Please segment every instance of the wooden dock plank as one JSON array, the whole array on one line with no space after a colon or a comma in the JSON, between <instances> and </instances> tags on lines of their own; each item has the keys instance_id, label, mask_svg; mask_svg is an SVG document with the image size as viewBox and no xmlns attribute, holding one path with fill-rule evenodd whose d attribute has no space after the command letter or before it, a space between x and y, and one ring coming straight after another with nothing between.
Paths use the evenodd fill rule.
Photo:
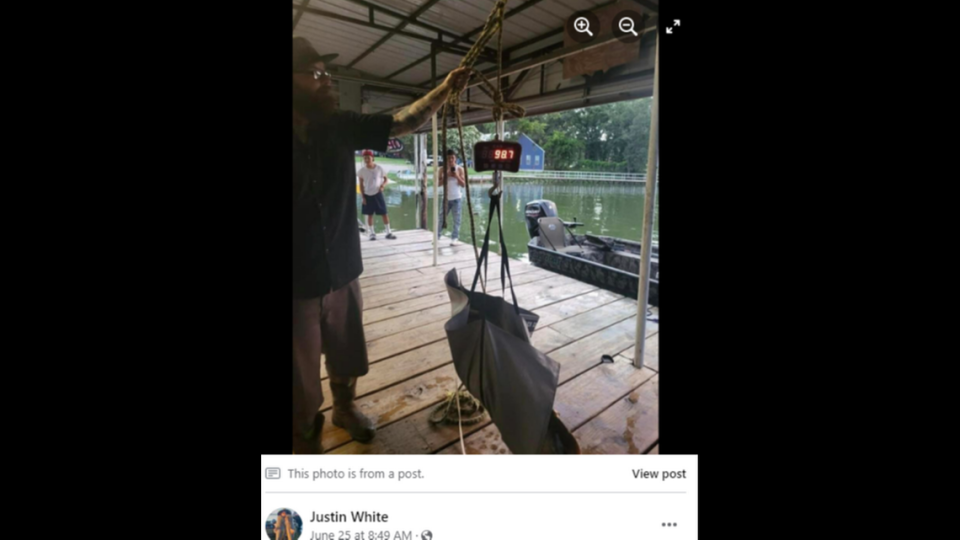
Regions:
<instances>
[{"instance_id":1,"label":"wooden dock plank","mask_svg":"<svg viewBox=\"0 0 960 540\"><path fill-rule=\"evenodd\" d=\"M433 246L432 242L413 242L401 245L395 245L393 241L383 242L384 245L373 248L368 248L362 249L362 259L369 260L388 255L399 253L409 253L411 252L432 250ZM369 243L369 239L362 239L361 243L365 245Z\"/></svg>"},{"instance_id":2,"label":"wooden dock plank","mask_svg":"<svg viewBox=\"0 0 960 540\"><path fill-rule=\"evenodd\" d=\"M659 375L656 375L624 398L616 402L604 412L574 432L580 444L584 454L642 454L659 440Z\"/></svg>"},{"instance_id":3,"label":"wooden dock plank","mask_svg":"<svg viewBox=\"0 0 960 540\"><path fill-rule=\"evenodd\" d=\"M388 359L373 365L367 375L357 378L357 398L369 395L452 362L452 359L448 343L443 340ZM329 389L329 378L324 378L322 382L325 399L321 410L326 410L332 407L332 395Z\"/></svg>"},{"instance_id":4,"label":"wooden dock plank","mask_svg":"<svg viewBox=\"0 0 960 540\"><path fill-rule=\"evenodd\" d=\"M648 368L636 369L629 360L617 355L612 363L604 363L594 367L559 387L555 401L555 408L565 425L572 431L579 427L608 408L613 400L624 396L657 374Z\"/></svg>"},{"instance_id":5,"label":"wooden dock plank","mask_svg":"<svg viewBox=\"0 0 960 540\"><path fill-rule=\"evenodd\" d=\"M402 309L396 314L404 316L393 316L380 321L364 325L364 334L368 342L399 333L412 330L434 322L450 320L451 314L451 309L447 292L443 292L406 303L387 306L386 311L395 306ZM432 301L439 305L425 309L415 308L412 312L403 313L402 305L407 304L415 304L421 301Z\"/></svg>"},{"instance_id":6,"label":"wooden dock plank","mask_svg":"<svg viewBox=\"0 0 960 540\"><path fill-rule=\"evenodd\" d=\"M422 243L432 241L432 236L430 232L420 230L416 231L392 231L397 238L396 240L388 240L379 232L376 241L370 241L367 234L361 233L361 248L364 253L369 250L377 250L387 246L394 248L405 245Z\"/></svg>"},{"instance_id":7,"label":"wooden dock plank","mask_svg":"<svg viewBox=\"0 0 960 540\"><path fill-rule=\"evenodd\" d=\"M615 301L623 297L611 292L600 289L598 289L577 296L572 299L545 307L534 310L540 317L540 326L548 326L554 323Z\"/></svg>"},{"instance_id":8,"label":"wooden dock plank","mask_svg":"<svg viewBox=\"0 0 960 540\"><path fill-rule=\"evenodd\" d=\"M398 246L391 243L380 243L383 245L380 245L375 248L361 248L361 254L363 261L371 261L377 258L389 255L392 255L409 251L403 246ZM367 244L369 241L365 238L361 240L361 244ZM409 244L412 246L421 244Z\"/></svg>"},{"instance_id":9,"label":"wooden dock plank","mask_svg":"<svg viewBox=\"0 0 960 540\"><path fill-rule=\"evenodd\" d=\"M405 254L387 256L382 259L375 259L377 262L370 265L364 264L364 270L363 275L370 277L425 267L432 266L433 262L432 254L428 256L409 257ZM473 265L474 257L472 251L463 251L451 255L447 255L440 261L445 263L469 261ZM389 259L395 257L399 258L386 261L383 259ZM396 264L401 260L403 264Z\"/></svg>"},{"instance_id":10,"label":"wooden dock plank","mask_svg":"<svg viewBox=\"0 0 960 540\"><path fill-rule=\"evenodd\" d=\"M446 334L444 330L445 320L441 320L410 331L396 334L367 343L368 362L372 371L374 364L384 359L414 350L441 340L446 340ZM321 367L321 378L327 378L326 366L324 362Z\"/></svg>"},{"instance_id":11,"label":"wooden dock plank","mask_svg":"<svg viewBox=\"0 0 960 540\"><path fill-rule=\"evenodd\" d=\"M458 262L446 262L441 257L438 261L437 272L427 272L422 269L412 270L378 276L365 280L361 277L361 284L364 288L365 294L379 293L390 290L399 283L406 286L422 285L436 282L443 283L442 275L452 268L456 267L460 275L467 277L465 270L474 268L471 262L470 267ZM532 265L524 264L511 269L515 275L531 272L540 269ZM431 265L427 268L435 269ZM470 276L472 277L472 270Z\"/></svg>"},{"instance_id":12,"label":"wooden dock plank","mask_svg":"<svg viewBox=\"0 0 960 540\"><path fill-rule=\"evenodd\" d=\"M374 291L386 285L392 285L399 281L410 279L416 279L423 275L416 270L408 270L406 271L375 276L366 276L362 274L359 279L362 290L367 290Z\"/></svg>"},{"instance_id":13,"label":"wooden dock plank","mask_svg":"<svg viewBox=\"0 0 960 540\"><path fill-rule=\"evenodd\" d=\"M357 399L355 402L362 412L373 420L376 426L381 427L419 411L443 399L447 392L454 392L460 383L452 364L448 364L380 392ZM329 410L324 413L326 420L322 434L322 444L324 449L332 449L353 440L346 431L333 425L331 418L333 412Z\"/></svg>"},{"instance_id":14,"label":"wooden dock plank","mask_svg":"<svg viewBox=\"0 0 960 540\"><path fill-rule=\"evenodd\" d=\"M403 302L395 303L363 311L363 319L365 332L369 328L382 321L392 320L401 316L405 318L416 316L420 312L429 311L438 307L446 307L447 318L450 318L449 295L446 289ZM372 341L378 338L366 336L367 341Z\"/></svg>"},{"instance_id":15,"label":"wooden dock plank","mask_svg":"<svg viewBox=\"0 0 960 540\"><path fill-rule=\"evenodd\" d=\"M378 240L370 242L366 237L361 237L362 254L363 258L374 258L385 254L402 252L405 253L411 253L421 251L428 251L432 253L434 248L432 240L429 233L423 236L404 238L399 238L395 240L380 241L381 238L378 234ZM472 244L468 242L461 242L456 246L451 246L449 240L445 238L441 240L437 250L442 253L444 249L457 248L467 246L472 248Z\"/></svg>"},{"instance_id":16,"label":"wooden dock plank","mask_svg":"<svg viewBox=\"0 0 960 540\"><path fill-rule=\"evenodd\" d=\"M422 322L436 317L434 321L374 340L367 340L368 359L371 363L446 338L443 326L450 316L448 311L441 317L440 311L444 308L449 309L449 298L446 303L438 306L436 311L418 320ZM532 309L568 299L589 290L593 290L592 286L578 282L557 287L536 282L515 288L521 307Z\"/></svg>"},{"instance_id":17,"label":"wooden dock plank","mask_svg":"<svg viewBox=\"0 0 960 540\"><path fill-rule=\"evenodd\" d=\"M559 417L572 432L603 412L610 406L611 402L635 390L656 375L655 371L645 368L637 370L629 359L618 355L613 363L600 364L581 375L563 384L558 388L555 400L555 408ZM468 454L510 453L500 436L499 430L492 424L469 437L464 437ZM446 454L463 453L457 440L452 445L437 453Z\"/></svg>"},{"instance_id":18,"label":"wooden dock plank","mask_svg":"<svg viewBox=\"0 0 960 540\"><path fill-rule=\"evenodd\" d=\"M532 309L570 297L576 293L591 290L591 286L576 281L568 278L539 274L534 274L531 278L540 278L532 282L516 286L514 290L521 307ZM445 288L439 292L404 302L397 303L364 311L363 316L365 326L373 323L442 305L449 305L449 295ZM490 290L489 294L496 296L501 295L498 287L496 291ZM508 292L508 298L512 300ZM368 337L368 341L373 340Z\"/></svg>"},{"instance_id":19,"label":"wooden dock plank","mask_svg":"<svg viewBox=\"0 0 960 540\"><path fill-rule=\"evenodd\" d=\"M544 328L537 328L534 332L531 341L532 345L541 352L548 354L552 351L572 342L573 338L564 335L549 327Z\"/></svg>"},{"instance_id":20,"label":"wooden dock plank","mask_svg":"<svg viewBox=\"0 0 960 540\"><path fill-rule=\"evenodd\" d=\"M659 372L659 333L657 332L646 339L644 350L644 366ZM622 355L632 361L635 357L635 347L631 346L618 354Z\"/></svg>"},{"instance_id":21,"label":"wooden dock plank","mask_svg":"<svg viewBox=\"0 0 960 540\"><path fill-rule=\"evenodd\" d=\"M635 318L628 318L614 325L559 349L549 354L552 358L561 364L560 379L561 384L601 363L601 357L605 354L614 355L633 344L635 337ZM655 330L650 329L647 335L651 335Z\"/></svg>"},{"instance_id":22,"label":"wooden dock plank","mask_svg":"<svg viewBox=\"0 0 960 540\"><path fill-rule=\"evenodd\" d=\"M576 281L569 283L560 284L560 278L552 278L515 288L518 303L522 308L533 310L565 300L596 289L594 286ZM501 296L500 288L494 290L488 289L488 293L492 296ZM508 288L505 298L510 303L514 302ZM521 293L521 287L531 287L531 289L526 289Z\"/></svg>"},{"instance_id":23,"label":"wooden dock plank","mask_svg":"<svg viewBox=\"0 0 960 540\"><path fill-rule=\"evenodd\" d=\"M470 269L475 268L475 264L469 261L465 262L461 260L453 261L448 261L443 258L438 258L438 267L433 267L431 262L430 266L413 269L409 268L399 272L379 274L374 276L363 274L359 278L362 287L374 286L389 283L396 283L397 280L406 279L415 279L421 276L434 276L440 274L444 274L452 268L458 268L458 270ZM491 264L499 264L499 258L495 261L491 261Z\"/></svg>"},{"instance_id":24,"label":"wooden dock plank","mask_svg":"<svg viewBox=\"0 0 960 540\"><path fill-rule=\"evenodd\" d=\"M449 444L459 437L459 431L426 425L430 423L426 419L428 414L424 413L406 418L380 431L372 445L353 442L333 453L415 453L432 452ZM572 338L563 335L548 326L535 330L533 337L534 345L544 352L550 353L554 348L562 346L570 342ZM441 341L427 346L439 356L439 351L445 352L448 358L450 352L441 326L434 337ZM408 359L415 358L420 348L401 356ZM465 429L466 434L486 426L481 425ZM380 364L371 365L371 375L379 369ZM394 369L401 374L405 368L398 364ZM565 313L576 316L576 312L563 309Z\"/></svg>"},{"instance_id":25,"label":"wooden dock plank","mask_svg":"<svg viewBox=\"0 0 960 540\"><path fill-rule=\"evenodd\" d=\"M624 319L636 315L637 311L636 302L630 299L624 298L556 324L552 327L559 332L570 336L575 340L585 337Z\"/></svg>"},{"instance_id":26,"label":"wooden dock plank","mask_svg":"<svg viewBox=\"0 0 960 540\"><path fill-rule=\"evenodd\" d=\"M371 363L371 372L375 370L374 364L385 358L398 353L405 353L424 345L446 340L446 334L443 328L449 315L444 318L439 318L434 322L375 340L367 336L367 353L368 359ZM569 343L573 340L549 328L549 325L559 321L555 320L546 325L538 325L533 335L533 344L542 351L548 353L559 347ZM553 318L563 316L565 320L578 315L578 309L583 309L591 304L578 301L579 296L575 296L551 305L535 309L534 313L539 313L543 310L548 310L557 305L569 304L569 306L554 312ZM322 380L327 378L326 363L322 363L320 372ZM518 298L520 305L526 307L522 298ZM591 291L585 295L593 295Z\"/></svg>"},{"instance_id":27,"label":"wooden dock plank","mask_svg":"<svg viewBox=\"0 0 960 540\"><path fill-rule=\"evenodd\" d=\"M410 257L406 254L401 252L370 259L363 259L364 274L368 268L376 268L401 263Z\"/></svg>"},{"instance_id":28,"label":"wooden dock plank","mask_svg":"<svg viewBox=\"0 0 960 540\"><path fill-rule=\"evenodd\" d=\"M324 364L321 373L326 398L323 409L328 421L322 434L324 447L332 453L392 453L396 454L461 453L457 424L432 425L427 418L435 405L459 385L443 327L449 318L449 298L441 276L454 267L468 286L475 270L474 247L465 243L451 248L448 241L441 243L437 268L433 266L433 236L429 230L396 231L397 240L360 241L365 268L360 280L364 298L364 318L371 372L358 379L357 404L378 423L378 434L371 443L357 443L330 421L332 401ZM541 316L532 344L562 364L555 408L583 445L585 453L658 453L655 407L658 401L659 336L657 323L648 322L644 370L632 368L636 313L636 301L523 262L510 260L519 305ZM481 423L463 427L469 453L510 453L488 416ZM500 297L499 256L490 253L488 294ZM616 355L614 364L600 364L601 354ZM618 440L611 433L622 425Z\"/></svg>"},{"instance_id":29,"label":"wooden dock plank","mask_svg":"<svg viewBox=\"0 0 960 540\"><path fill-rule=\"evenodd\" d=\"M367 344L369 362L373 363L381 360L437 341L446 339L444 328L446 318L424 326L411 331L393 335L371 342Z\"/></svg>"},{"instance_id":30,"label":"wooden dock plank","mask_svg":"<svg viewBox=\"0 0 960 540\"><path fill-rule=\"evenodd\" d=\"M424 454L433 453L449 444L454 440L459 441L459 427L455 424L432 424L428 419L436 403L424 410L389 425L378 431L374 439L368 443L361 443L354 441L331 451L332 454ZM464 437L491 424L487 415L485 421L474 425L463 426Z\"/></svg>"},{"instance_id":31,"label":"wooden dock plank","mask_svg":"<svg viewBox=\"0 0 960 540\"><path fill-rule=\"evenodd\" d=\"M368 297L367 292L363 290L364 310L372 309L398 303L405 303L432 294L441 292L446 293L447 289L443 277L438 276L423 276L419 279L406 281L398 281L392 284L392 288L386 288L388 284L380 285L384 287ZM535 269L529 271L525 269L518 275L514 276L514 282L515 286L550 278L556 275L547 271Z\"/></svg>"},{"instance_id":32,"label":"wooden dock plank","mask_svg":"<svg viewBox=\"0 0 960 540\"><path fill-rule=\"evenodd\" d=\"M364 266L365 272L368 267L372 268L376 268L393 265L406 265L409 259L429 259L429 265L433 264L433 256L432 251L423 251L408 252L402 251L389 255L384 255L369 259L364 258ZM472 246L460 245L453 247L445 247L440 249L438 253L438 265L445 260L449 260L452 256L468 253L473 254ZM468 258L476 261L476 256Z\"/></svg>"},{"instance_id":33,"label":"wooden dock plank","mask_svg":"<svg viewBox=\"0 0 960 540\"><path fill-rule=\"evenodd\" d=\"M443 325L450 316L447 312L434 308L437 312L429 314L433 324L423 324L426 318L414 319L401 318L386 320L392 326L382 327L375 325L365 326L368 342L368 357L372 363L381 359L392 350L397 351L409 351L418 344L445 339ZM549 352L574 340L550 328L549 324L544 326L539 325L533 336L533 343L540 351ZM395 330L399 333L404 331L404 326L410 326L403 335L391 335L392 339L386 342L382 336ZM568 318L575 317L577 312L571 309L563 309ZM559 302L562 303L576 303L576 297ZM327 377L325 366L322 370L323 379ZM550 309L550 305L539 309ZM582 308L585 304L580 303L578 307ZM447 305L439 307L449 309ZM377 336L376 340L370 337Z\"/></svg>"},{"instance_id":34,"label":"wooden dock plank","mask_svg":"<svg viewBox=\"0 0 960 540\"><path fill-rule=\"evenodd\" d=\"M507 446L503 441L500 433L495 424L490 423L481 430L474 432L469 438L464 433L464 447L468 455L483 454L512 454ZM448 444L444 449L435 453L440 454L464 454L458 435L453 442Z\"/></svg>"}]
</instances>

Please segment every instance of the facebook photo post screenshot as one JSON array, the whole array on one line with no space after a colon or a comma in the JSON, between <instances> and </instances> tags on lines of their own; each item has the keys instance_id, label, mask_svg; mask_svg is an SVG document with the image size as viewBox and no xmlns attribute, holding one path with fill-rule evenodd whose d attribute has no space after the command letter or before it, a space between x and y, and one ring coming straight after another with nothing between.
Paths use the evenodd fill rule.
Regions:
<instances>
[{"instance_id":1,"label":"facebook photo post screenshot","mask_svg":"<svg viewBox=\"0 0 960 540\"><path fill-rule=\"evenodd\" d=\"M661 52L684 37L679 16L661 14L658 0L293 0L293 352L290 395L277 379L271 436L283 441L261 453L261 535L271 540L429 540L631 538L693 539L698 537L699 459L690 426L671 420L695 400L678 357L667 355L663 380L670 399L661 405L659 250L659 113Z\"/></svg>"}]
</instances>

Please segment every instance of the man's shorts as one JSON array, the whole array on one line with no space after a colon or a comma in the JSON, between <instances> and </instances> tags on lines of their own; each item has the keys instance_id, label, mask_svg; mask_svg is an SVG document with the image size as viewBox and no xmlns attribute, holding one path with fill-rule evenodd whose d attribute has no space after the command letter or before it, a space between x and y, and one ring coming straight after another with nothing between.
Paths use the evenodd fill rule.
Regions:
<instances>
[{"instance_id":1,"label":"man's shorts","mask_svg":"<svg viewBox=\"0 0 960 540\"><path fill-rule=\"evenodd\" d=\"M387 209L384 196L382 192L379 192L375 195L365 195L366 204L362 204L362 215L387 215Z\"/></svg>"}]
</instances>

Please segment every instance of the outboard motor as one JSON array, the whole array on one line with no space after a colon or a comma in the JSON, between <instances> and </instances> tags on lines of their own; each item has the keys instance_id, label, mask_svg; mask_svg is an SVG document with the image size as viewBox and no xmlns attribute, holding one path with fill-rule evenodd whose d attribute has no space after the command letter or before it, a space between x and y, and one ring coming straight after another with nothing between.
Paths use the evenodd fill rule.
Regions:
<instances>
[{"instance_id":1,"label":"outboard motor","mask_svg":"<svg viewBox=\"0 0 960 540\"><path fill-rule=\"evenodd\" d=\"M539 235L539 228L538 219L542 217L558 217L557 209L554 202L547 200L534 200L526 204L525 211L527 227L529 235L532 238Z\"/></svg>"}]
</instances>

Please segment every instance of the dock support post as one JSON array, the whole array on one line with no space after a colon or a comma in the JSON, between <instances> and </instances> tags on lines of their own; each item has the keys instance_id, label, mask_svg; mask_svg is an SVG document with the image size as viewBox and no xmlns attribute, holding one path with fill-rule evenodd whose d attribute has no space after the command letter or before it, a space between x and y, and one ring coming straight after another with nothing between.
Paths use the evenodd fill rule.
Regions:
<instances>
[{"instance_id":1,"label":"dock support post","mask_svg":"<svg viewBox=\"0 0 960 540\"><path fill-rule=\"evenodd\" d=\"M440 194L439 187L439 171L441 170L438 153L438 122L437 115L440 113L435 113L432 117L433 150L434 192L433 247L433 266L438 266L439 228L439 198ZM431 67L433 86L435 89L437 85L437 72L436 59L438 50L435 46L431 46Z\"/></svg>"},{"instance_id":2,"label":"dock support post","mask_svg":"<svg viewBox=\"0 0 960 540\"><path fill-rule=\"evenodd\" d=\"M654 73L651 124L649 139L645 194L645 205L643 217L641 260L638 293L638 306L634 366L639 369L643 368L646 331L646 319L649 291L649 278L652 247L652 232L657 181L658 134L659 130L658 120L659 50L659 31L657 31L657 41L655 47L655 66Z\"/></svg>"},{"instance_id":3,"label":"dock support post","mask_svg":"<svg viewBox=\"0 0 960 540\"><path fill-rule=\"evenodd\" d=\"M433 237L433 261L433 266L438 266L438 250L439 242L438 238L439 230L439 203L440 193L439 184L440 172L438 150L438 125L437 114L434 114L432 118L433 144L433 160L434 182L433 198L434 202Z\"/></svg>"},{"instance_id":4,"label":"dock support post","mask_svg":"<svg viewBox=\"0 0 960 540\"><path fill-rule=\"evenodd\" d=\"M498 184L500 187L501 198L502 203L501 208L505 207L505 189L503 171L494 171L494 175L496 176L495 180L499 180ZM496 129L497 127L497 134L498 140L503 141L504 139L504 122L502 118L497 121ZM498 252L501 257L503 256L503 246L498 243ZM502 211L499 216L499 221L498 225L502 230Z\"/></svg>"}]
</instances>

